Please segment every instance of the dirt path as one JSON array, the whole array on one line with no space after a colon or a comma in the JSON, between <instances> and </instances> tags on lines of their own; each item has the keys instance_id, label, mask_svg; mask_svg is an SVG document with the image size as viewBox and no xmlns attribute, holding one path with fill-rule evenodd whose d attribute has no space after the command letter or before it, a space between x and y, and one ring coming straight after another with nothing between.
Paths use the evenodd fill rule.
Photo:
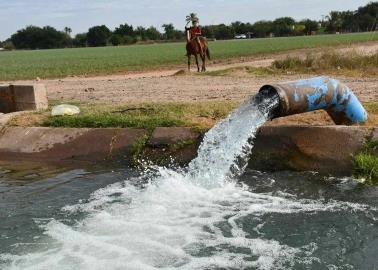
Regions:
<instances>
[{"instance_id":1,"label":"dirt path","mask_svg":"<svg viewBox=\"0 0 378 270\"><path fill-rule=\"evenodd\" d=\"M179 69L166 70L122 75L114 75L84 78L78 77L39 81L46 85L49 99L62 100L72 100L107 103L117 103L140 102L158 101L162 102L175 101L227 100L241 100L255 93L263 84L286 80L292 80L309 77L308 75L280 76L267 77L255 76L198 76L193 73L180 76L173 76ZM212 63L207 70L212 71L242 66L265 67L270 66L275 59L281 59L291 55L303 56L310 52L318 54L321 49L308 50L308 49L263 56L254 59L245 58L219 63ZM354 78L338 77L352 88L363 101L378 101L378 78ZM378 52L378 42L353 45L353 47L339 47L338 50L344 53L354 50L367 54ZM18 81L13 83L29 83L34 81Z\"/></svg>"}]
</instances>

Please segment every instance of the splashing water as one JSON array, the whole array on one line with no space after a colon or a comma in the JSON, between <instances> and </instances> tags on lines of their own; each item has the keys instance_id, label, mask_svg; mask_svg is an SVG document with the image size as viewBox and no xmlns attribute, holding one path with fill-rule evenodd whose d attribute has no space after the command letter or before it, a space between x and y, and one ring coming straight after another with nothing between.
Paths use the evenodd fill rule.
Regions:
<instances>
[{"instance_id":1,"label":"splashing water","mask_svg":"<svg viewBox=\"0 0 378 270\"><path fill-rule=\"evenodd\" d=\"M298 247L290 247L275 240L265 239L263 234L253 237L243 229L243 219L259 220L263 215L278 213L286 214L305 213L313 213L319 211L336 211L347 208L357 211L363 206L345 204L337 202L326 203L254 193L232 180L244 171L252 146L252 138L258 129L269 117L269 112L277 106L278 99L264 99L257 104L255 98L244 103L226 119L220 123L207 133L198 153L198 157L190 163L186 173L157 167L155 175L146 174L142 177L149 179L149 183L143 186L132 184L140 182L140 178L117 183L94 192L87 202L64 207L68 219L82 213L85 217L74 225L63 220L52 220L40 224L44 229L46 236L44 240L45 248L33 250L23 255L0 255L0 261L6 262L6 269L144 269L285 269L299 263L307 265L318 259L312 257L313 245ZM254 229L257 233L264 224L257 224Z\"/></svg>"},{"instance_id":2,"label":"splashing water","mask_svg":"<svg viewBox=\"0 0 378 270\"><path fill-rule=\"evenodd\" d=\"M211 187L218 185L223 184L225 180L231 180L243 173L248 162L249 156L253 147L253 140L258 128L264 124L270 117L270 112L279 105L279 98L277 95L272 97L261 95L250 99L244 102L238 109L233 112L224 120L219 123L206 134L204 140L199 149L197 158L192 161L189 165L189 174L191 179L202 186Z\"/></svg>"}]
</instances>

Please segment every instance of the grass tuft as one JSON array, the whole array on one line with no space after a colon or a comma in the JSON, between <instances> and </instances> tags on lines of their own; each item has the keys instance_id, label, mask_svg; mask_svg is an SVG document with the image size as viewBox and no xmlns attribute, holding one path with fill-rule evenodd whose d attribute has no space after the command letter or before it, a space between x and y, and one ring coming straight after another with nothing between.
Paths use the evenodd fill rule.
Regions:
<instances>
[{"instance_id":1,"label":"grass tuft","mask_svg":"<svg viewBox=\"0 0 378 270\"><path fill-rule=\"evenodd\" d=\"M211 127L219 120L225 117L235 108L239 105L239 102L233 101L213 101L211 102L195 102L163 103L146 103L119 105L88 103L74 103L82 109L80 115L68 116L51 116L50 111L35 112L17 116L10 121L8 125L17 126L38 126L57 127L80 128L127 128L142 128L151 130L157 127L183 127L183 126L201 129L206 129ZM51 105L56 105L60 103L52 100Z\"/></svg>"},{"instance_id":2,"label":"grass tuft","mask_svg":"<svg viewBox=\"0 0 378 270\"><path fill-rule=\"evenodd\" d=\"M286 72L289 71L300 73L325 73L342 74L354 76L364 75L365 76L378 76L378 53L371 55L362 55L356 52L351 52L347 54L343 54L334 52L326 52L316 56L308 54L305 58L293 57L288 57L283 60L277 60L273 62L272 67L277 70Z\"/></svg>"},{"instance_id":3,"label":"grass tuft","mask_svg":"<svg viewBox=\"0 0 378 270\"><path fill-rule=\"evenodd\" d=\"M132 150L131 151L132 153L131 158L132 156L131 163L135 166L136 166L140 164L140 159L142 156L146 145L150 137L150 135L147 135L147 134L137 139L132 146Z\"/></svg>"},{"instance_id":4,"label":"grass tuft","mask_svg":"<svg viewBox=\"0 0 378 270\"><path fill-rule=\"evenodd\" d=\"M369 184L378 185L378 141L375 140L367 143L361 153L360 153L354 157L355 175L357 177L365 180L365 182Z\"/></svg>"},{"instance_id":5,"label":"grass tuft","mask_svg":"<svg viewBox=\"0 0 378 270\"><path fill-rule=\"evenodd\" d=\"M153 129L156 127L162 127L183 126L184 122L179 119L171 118L165 118L158 116L131 116L113 115L106 113L101 115L100 114L96 115L68 116L50 117L43 122L43 126L58 127L63 127L80 128L84 127L91 128L108 128L113 127L124 128L128 127L133 128L138 128Z\"/></svg>"}]
</instances>

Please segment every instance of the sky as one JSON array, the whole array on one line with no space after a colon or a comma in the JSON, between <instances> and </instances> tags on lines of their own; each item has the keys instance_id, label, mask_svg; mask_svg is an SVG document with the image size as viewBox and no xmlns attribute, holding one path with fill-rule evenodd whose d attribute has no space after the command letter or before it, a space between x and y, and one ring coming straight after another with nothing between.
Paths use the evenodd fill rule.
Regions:
<instances>
[{"instance_id":1,"label":"sky","mask_svg":"<svg viewBox=\"0 0 378 270\"><path fill-rule=\"evenodd\" d=\"M111 30L120 24L128 23L137 26L154 26L161 30L161 25L167 23L173 23L177 29L184 29L186 15L192 12L197 13L200 19L200 23L204 25L208 24L229 23L236 21L248 22L252 23L263 19L267 20L285 16L290 16L296 19L310 18L315 19L320 19L332 10L354 10L372 0L185 0L63 0L59 1L53 0L0 0L0 40L4 40L20 29L28 25L44 26L49 25L61 30L67 26L73 30L73 34L86 32L90 26L106 24Z\"/></svg>"}]
</instances>

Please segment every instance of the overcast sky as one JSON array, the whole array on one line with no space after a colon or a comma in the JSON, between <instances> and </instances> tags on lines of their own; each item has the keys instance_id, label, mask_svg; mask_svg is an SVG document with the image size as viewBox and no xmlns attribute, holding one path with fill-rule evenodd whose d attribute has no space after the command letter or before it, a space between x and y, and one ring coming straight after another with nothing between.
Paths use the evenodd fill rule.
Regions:
<instances>
[{"instance_id":1,"label":"overcast sky","mask_svg":"<svg viewBox=\"0 0 378 270\"><path fill-rule=\"evenodd\" d=\"M372 0L185 0L65 0L0 0L0 41L8 38L11 34L27 25L34 25L41 26L50 25L61 30L66 26L71 27L74 34L87 31L90 26L104 24L112 29L122 23L126 22L135 26L140 25L148 27L152 25L159 28L163 23L172 23L178 28L183 28L185 23L185 16L191 12L198 13L201 24L229 23L237 20L245 22L253 22L264 19L273 19L284 16L291 16L297 19L307 18L316 19L321 19L321 15L326 15L332 10L355 10L360 6L368 3Z\"/></svg>"}]
</instances>

